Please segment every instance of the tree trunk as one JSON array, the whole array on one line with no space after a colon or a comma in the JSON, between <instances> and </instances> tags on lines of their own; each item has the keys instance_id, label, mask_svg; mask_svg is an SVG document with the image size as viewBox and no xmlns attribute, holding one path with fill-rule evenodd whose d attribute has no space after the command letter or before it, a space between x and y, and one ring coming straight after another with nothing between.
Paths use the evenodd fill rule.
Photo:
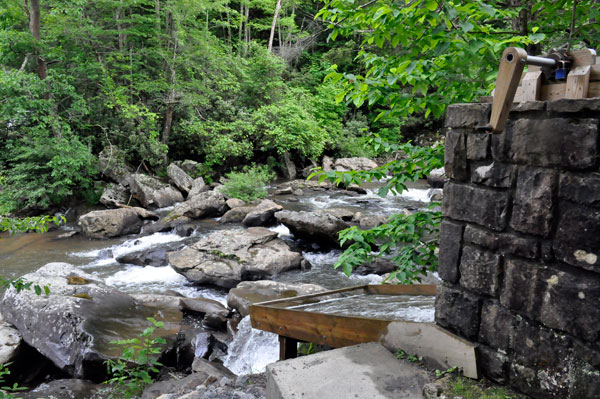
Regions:
<instances>
[{"instance_id":1,"label":"tree trunk","mask_svg":"<svg viewBox=\"0 0 600 399\"><path fill-rule=\"evenodd\" d=\"M276 26L279 14L281 7L282 0L277 0L276 6L275 10L269 39L268 44L268 51L272 53L272 47L274 36Z\"/></svg>"},{"instance_id":2,"label":"tree trunk","mask_svg":"<svg viewBox=\"0 0 600 399\"><path fill-rule=\"evenodd\" d=\"M175 100L176 100L176 92L175 88L176 80L176 64L178 52L177 21L172 15L170 19L171 24L166 27L167 31L167 36L170 37L173 46L171 62L167 62L169 70L168 73L168 79L170 87L165 101L167 106L164 125L161 140L162 144L167 144L170 136L172 126Z\"/></svg>"},{"instance_id":3,"label":"tree trunk","mask_svg":"<svg viewBox=\"0 0 600 399\"><path fill-rule=\"evenodd\" d=\"M41 44L41 37L40 14L40 0L30 0L29 26L32 35L37 42ZM36 50L36 56L38 68L38 74L39 78L43 80L47 77L47 66L45 60L40 55L38 50Z\"/></svg>"},{"instance_id":4,"label":"tree trunk","mask_svg":"<svg viewBox=\"0 0 600 399\"><path fill-rule=\"evenodd\" d=\"M248 51L248 47L250 40L250 28L248 23L249 21L249 5L245 6L245 39L244 56L246 56Z\"/></svg>"}]
</instances>

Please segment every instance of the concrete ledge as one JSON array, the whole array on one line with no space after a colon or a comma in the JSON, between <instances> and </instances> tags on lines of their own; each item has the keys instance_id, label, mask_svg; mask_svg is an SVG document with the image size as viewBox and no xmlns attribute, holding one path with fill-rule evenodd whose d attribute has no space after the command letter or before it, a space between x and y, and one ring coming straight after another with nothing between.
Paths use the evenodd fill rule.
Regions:
<instances>
[{"instance_id":1,"label":"concrete ledge","mask_svg":"<svg viewBox=\"0 0 600 399\"><path fill-rule=\"evenodd\" d=\"M367 343L319 353L294 359L274 363L268 366L266 372L267 378L266 399L328 399L351 398L355 399L412 398L421 398L424 385L432 381L432 377L424 370L410 363L399 360L380 344L374 343Z\"/></svg>"}]
</instances>

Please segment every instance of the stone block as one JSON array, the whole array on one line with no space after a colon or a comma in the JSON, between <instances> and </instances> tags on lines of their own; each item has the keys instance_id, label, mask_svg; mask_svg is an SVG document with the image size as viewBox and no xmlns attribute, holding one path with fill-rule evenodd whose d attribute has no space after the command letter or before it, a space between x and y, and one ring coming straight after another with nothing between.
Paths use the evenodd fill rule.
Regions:
<instances>
[{"instance_id":1,"label":"stone block","mask_svg":"<svg viewBox=\"0 0 600 399\"><path fill-rule=\"evenodd\" d=\"M560 166L571 169L583 169L595 166L597 155L598 120L589 118L579 119L552 118L539 120L529 119L521 119L514 121L509 121L504 132L493 136L491 146L493 158L500 161L514 163L523 163L536 166L549 167Z\"/></svg>"},{"instance_id":2,"label":"stone block","mask_svg":"<svg viewBox=\"0 0 600 399\"><path fill-rule=\"evenodd\" d=\"M464 246L460 262L460 285L469 290L477 293L492 296L496 296L499 288L499 276L501 272L501 256L492 252L482 250L472 246Z\"/></svg>"},{"instance_id":3,"label":"stone block","mask_svg":"<svg viewBox=\"0 0 600 399\"><path fill-rule=\"evenodd\" d=\"M487 158L490 152L489 148L490 144L490 134L486 133L471 133L466 135L466 147L467 159L472 160L482 160Z\"/></svg>"},{"instance_id":4,"label":"stone block","mask_svg":"<svg viewBox=\"0 0 600 399\"><path fill-rule=\"evenodd\" d=\"M534 319L540 306L542 298L540 298L537 289L538 273L543 270L543 266L538 264L516 259L505 259L504 266L504 281L500 295L500 302L502 306L532 319Z\"/></svg>"},{"instance_id":5,"label":"stone block","mask_svg":"<svg viewBox=\"0 0 600 399\"><path fill-rule=\"evenodd\" d=\"M592 368L587 365L583 364L574 363L571 373L571 379L572 381L569 393L569 398L594 399L600 398L600 370L596 368Z\"/></svg>"},{"instance_id":6,"label":"stone block","mask_svg":"<svg viewBox=\"0 0 600 399\"><path fill-rule=\"evenodd\" d=\"M572 345L572 340L566 335L525 319L521 319L516 328L514 334L514 341L512 346L515 356L515 360L519 363L526 366L534 366L545 369L554 368L563 368L567 365Z\"/></svg>"},{"instance_id":7,"label":"stone block","mask_svg":"<svg viewBox=\"0 0 600 399\"><path fill-rule=\"evenodd\" d=\"M549 235L552 227L553 197L554 189L556 185L557 173L552 170L528 167L522 167L519 172L510 225L516 230L521 232L545 236Z\"/></svg>"},{"instance_id":8,"label":"stone block","mask_svg":"<svg viewBox=\"0 0 600 399\"><path fill-rule=\"evenodd\" d=\"M560 175L559 192L559 198L569 200L578 203L594 207L600 207L600 174L596 173L583 175L577 175L569 173L564 173Z\"/></svg>"},{"instance_id":9,"label":"stone block","mask_svg":"<svg viewBox=\"0 0 600 399\"><path fill-rule=\"evenodd\" d=\"M480 225L494 230L501 231L506 227L506 221L507 209L509 201L509 193L490 189L457 184L450 182L446 184L443 203L443 212L445 216L458 220L476 223Z\"/></svg>"},{"instance_id":10,"label":"stone block","mask_svg":"<svg viewBox=\"0 0 600 399\"><path fill-rule=\"evenodd\" d=\"M466 157L466 153L465 134L452 130L447 132L446 136L444 162L445 172L446 176L452 179L463 181L468 177Z\"/></svg>"},{"instance_id":11,"label":"stone block","mask_svg":"<svg viewBox=\"0 0 600 399\"><path fill-rule=\"evenodd\" d=\"M477 348L478 364L484 375L500 384L506 384L508 379L509 357L491 348L481 345Z\"/></svg>"},{"instance_id":12,"label":"stone block","mask_svg":"<svg viewBox=\"0 0 600 399\"><path fill-rule=\"evenodd\" d=\"M515 317L510 311L500 306L498 302L489 301L484 303L481 313L481 323L479 333L479 341L487 345L497 349L501 349L506 354L513 340L514 336L516 322Z\"/></svg>"},{"instance_id":13,"label":"stone block","mask_svg":"<svg viewBox=\"0 0 600 399\"><path fill-rule=\"evenodd\" d=\"M438 274L441 279L454 283L458 281L458 266L460 257L462 237L464 226L445 220L440 224L439 252Z\"/></svg>"},{"instance_id":14,"label":"stone block","mask_svg":"<svg viewBox=\"0 0 600 399\"><path fill-rule=\"evenodd\" d=\"M563 262L595 272L600 273L600 209L586 207L581 205L572 204L561 202L560 207L560 215L557 230L553 244L554 253L557 258Z\"/></svg>"},{"instance_id":15,"label":"stone block","mask_svg":"<svg viewBox=\"0 0 600 399\"><path fill-rule=\"evenodd\" d=\"M574 339L573 342L573 348L572 350L574 359L580 362L588 364L596 368L600 368L600 341L594 344Z\"/></svg>"},{"instance_id":16,"label":"stone block","mask_svg":"<svg viewBox=\"0 0 600 399\"><path fill-rule=\"evenodd\" d=\"M491 111L491 104L473 103L467 104L453 104L447 107L445 126L451 128L471 128L479 126L483 126L488 124Z\"/></svg>"},{"instance_id":17,"label":"stone block","mask_svg":"<svg viewBox=\"0 0 600 399\"><path fill-rule=\"evenodd\" d=\"M576 270L565 271L553 269L547 269L540 272L538 276L540 283L536 293L542 300L537 320L549 327L566 332L589 342L596 342L600 337L600 276Z\"/></svg>"},{"instance_id":18,"label":"stone block","mask_svg":"<svg viewBox=\"0 0 600 399\"><path fill-rule=\"evenodd\" d=\"M546 101L526 101L524 102L513 103L510 113L514 113L521 112L538 111L542 111L546 109ZM508 117L514 116L514 114L510 116Z\"/></svg>"},{"instance_id":19,"label":"stone block","mask_svg":"<svg viewBox=\"0 0 600 399\"><path fill-rule=\"evenodd\" d=\"M436 323L461 336L474 341L478 335L480 320L480 300L477 296L452 287L446 284L441 284L438 289L438 293L436 297L436 308L435 317Z\"/></svg>"},{"instance_id":20,"label":"stone block","mask_svg":"<svg viewBox=\"0 0 600 399\"><path fill-rule=\"evenodd\" d=\"M600 98L591 98L589 99L561 99L554 101L548 102L548 111L552 113L568 112L570 113L586 111L592 111L596 112L600 111Z\"/></svg>"},{"instance_id":21,"label":"stone block","mask_svg":"<svg viewBox=\"0 0 600 399\"><path fill-rule=\"evenodd\" d=\"M539 244L537 240L530 238L525 238L506 233L500 234L470 225L465 228L464 241L472 243L503 254L510 254L532 259L539 257Z\"/></svg>"},{"instance_id":22,"label":"stone block","mask_svg":"<svg viewBox=\"0 0 600 399\"><path fill-rule=\"evenodd\" d=\"M514 180L516 168L514 165L491 161L488 162L476 163L472 165L471 182L474 183L486 185L491 187L510 188Z\"/></svg>"}]
</instances>

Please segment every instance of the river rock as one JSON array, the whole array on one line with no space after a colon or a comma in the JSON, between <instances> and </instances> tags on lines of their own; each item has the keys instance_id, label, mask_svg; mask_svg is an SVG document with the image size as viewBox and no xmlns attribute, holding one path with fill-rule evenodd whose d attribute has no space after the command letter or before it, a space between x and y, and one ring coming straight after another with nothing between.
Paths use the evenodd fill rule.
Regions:
<instances>
[{"instance_id":1,"label":"river rock","mask_svg":"<svg viewBox=\"0 0 600 399\"><path fill-rule=\"evenodd\" d=\"M81 227L83 233L88 237L101 239L104 238L115 237L135 233L139 233L143 224L142 219L137 211L133 208L122 208L117 209L93 211L81 216L77 224Z\"/></svg>"},{"instance_id":2,"label":"river rock","mask_svg":"<svg viewBox=\"0 0 600 399\"><path fill-rule=\"evenodd\" d=\"M180 303L182 296L162 294L133 294L131 295L137 303L150 307L161 309L179 310Z\"/></svg>"},{"instance_id":3,"label":"river rock","mask_svg":"<svg viewBox=\"0 0 600 399\"><path fill-rule=\"evenodd\" d=\"M322 160L322 171L324 172L328 172L333 170L333 168L334 162L332 158L328 156L324 156Z\"/></svg>"},{"instance_id":4,"label":"river rock","mask_svg":"<svg viewBox=\"0 0 600 399\"><path fill-rule=\"evenodd\" d=\"M167 253L173 251L180 249L184 244L180 242L173 242L159 246L155 246L150 249L145 249L129 253L116 257L117 262L124 264L129 264L141 266L168 266Z\"/></svg>"},{"instance_id":5,"label":"river rock","mask_svg":"<svg viewBox=\"0 0 600 399\"><path fill-rule=\"evenodd\" d=\"M214 191L205 192L189 197L188 200L175 206L175 209L169 214L169 219L175 219L178 217L185 216L191 218L198 218L222 215L226 209L226 201L224 196L221 192Z\"/></svg>"},{"instance_id":6,"label":"river rock","mask_svg":"<svg viewBox=\"0 0 600 399\"><path fill-rule=\"evenodd\" d=\"M249 315L249 306L254 303L277 299L317 293L327 291L324 287L314 284L286 283L266 280L260 281L245 281L240 283L234 288L229 291L227 298L227 303L230 308L235 309L244 317Z\"/></svg>"},{"instance_id":7,"label":"river rock","mask_svg":"<svg viewBox=\"0 0 600 399\"><path fill-rule=\"evenodd\" d=\"M180 309L184 314L189 313L187 314L199 315L202 319L203 326L214 329L220 330L225 328L230 311L218 301L205 298L184 298L180 300Z\"/></svg>"},{"instance_id":8,"label":"river rock","mask_svg":"<svg viewBox=\"0 0 600 399\"><path fill-rule=\"evenodd\" d=\"M18 354L21 346L22 340L21 334L19 332L15 327L0 318L0 364L6 364L13 361Z\"/></svg>"},{"instance_id":9,"label":"river rock","mask_svg":"<svg viewBox=\"0 0 600 399\"><path fill-rule=\"evenodd\" d=\"M201 238L191 246L180 251L169 253L168 258L172 267L191 281L197 284L211 284L226 288L233 288L242 280L270 277L291 269L298 269L303 258L300 253L291 251L285 242L277 238L277 233L261 227L252 227L245 230L223 230L213 232Z\"/></svg>"},{"instance_id":10,"label":"river rock","mask_svg":"<svg viewBox=\"0 0 600 399\"><path fill-rule=\"evenodd\" d=\"M347 209L341 208L329 208L323 211L323 212L339 218L345 221L351 221L353 218L355 214L354 212Z\"/></svg>"},{"instance_id":11,"label":"river rock","mask_svg":"<svg viewBox=\"0 0 600 399\"><path fill-rule=\"evenodd\" d=\"M283 207L268 199L262 201L247 214L243 220L242 223L247 226L260 226L267 225L275 219L273 217L275 213L283 209Z\"/></svg>"},{"instance_id":12,"label":"river rock","mask_svg":"<svg viewBox=\"0 0 600 399\"><path fill-rule=\"evenodd\" d=\"M24 399L99 399L108 397L109 386L105 385L95 384L91 381L79 379L60 379L41 384L32 391L24 393L19 393L18 396Z\"/></svg>"},{"instance_id":13,"label":"river rock","mask_svg":"<svg viewBox=\"0 0 600 399\"><path fill-rule=\"evenodd\" d=\"M367 158L361 157L355 157L351 158L342 158L336 159L333 168L337 171L347 171L366 170L370 170L378 167L377 163Z\"/></svg>"},{"instance_id":14,"label":"river rock","mask_svg":"<svg viewBox=\"0 0 600 399\"><path fill-rule=\"evenodd\" d=\"M25 280L51 286L49 295L38 295L30 291L23 291L18 294L14 288L7 289L2 299L2 313L6 321L14 325L22 335L25 342L49 359L62 371L76 378L89 378L97 380L105 377L106 367L103 362L118 353L111 353L110 341L123 337L114 336L115 330L119 330L114 318L116 314L121 322L134 324L132 317L144 319L144 314L134 316L135 313L142 313L135 306L135 300L130 296L106 285L96 277L66 263L49 263L35 272L22 276Z\"/></svg>"},{"instance_id":15,"label":"river rock","mask_svg":"<svg viewBox=\"0 0 600 399\"><path fill-rule=\"evenodd\" d=\"M175 164L171 163L167 168L167 174L169 178L169 182L172 184L185 194L187 195L190 191L194 182L194 180L183 170Z\"/></svg>"},{"instance_id":16,"label":"river rock","mask_svg":"<svg viewBox=\"0 0 600 399\"><path fill-rule=\"evenodd\" d=\"M124 186L129 186L128 178L133 172L133 168L126 163L124 153L115 146L111 146L105 147L98 155L98 165L100 173L117 183Z\"/></svg>"},{"instance_id":17,"label":"river rock","mask_svg":"<svg viewBox=\"0 0 600 399\"><path fill-rule=\"evenodd\" d=\"M189 236L196 227L190 224L191 220L190 218L182 216L174 219L164 218L154 223L144 225L142 228L142 234L153 234L159 232L169 232L173 230L179 235L185 237Z\"/></svg>"},{"instance_id":18,"label":"river rock","mask_svg":"<svg viewBox=\"0 0 600 399\"><path fill-rule=\"evenodd\" d=\"M221 217L219 221L223 224L230 223L241 223L249 212L255 208L254 206L243 206L241 207L237 207L229 210Z\"/></svg>"},{"instance_id":19,"label":"river rock","mask_svg":"<svg viewBox=\"0 0 600 399\"><path fill-rule=\"evenodd\" d=\"M206 185L203 178L199 177L193 180L191 189L188 194L188 198L190 198L204 192L210 191L210 187Z\"/></svg>"},{"instance_id":20,"label":"river rock","mask_svg":"<svg viewBox=\"0 0 600 399\"><path fill-rule=\"evenodd\" d=\"M243 200L235 198L231 198L226 201L226 205L231 209L240 208L238 207L243 207L247 204Z\"/></svg>"},{"instance_id":21,"label":"river rock","mask_svg":"<svg viewBox=\"0 0 600 399\"><path fill-rule=\"evenodd\" d=\"M381 225L386 223L388 218L386 216L378 215L367 215L361 217L359 223L360 228L364 230L373 228Z\"/></svg>"},{"instance_id":22,"label":"river rock","mask_svg":"<svg viewBox=\"0 0 600 399\"><path fill-rule=\"evenodd\" d=\"M127 204L130 198L130 194L127 188L120 184L110 183L105 187L99 202L108 207L116 207L121 204Z\"/></svg>"},{"instance_id":23,"label":"river rock","mask_svg":"<svg viewBox=\"0 0 600 399\"><path fill-rule=\"evenodd\" d=\"M198 166L200 166L201 165L197 162L192 160L186 160L182 161L178 161L172 162L186 172L189 175L193 176L198 174Z\"/></svg>"},{"instance_id":24,"label":"river rock","mask_svg":"<svg viewBox=\"0 0 600 399\"><path fill-rule=\"evenodd\" d=\"M319 212L308 212L304 211L298 212L284 210L275 213L275 217L279 222L283 224L298 238L305 238L320 245L339 247L338 232L351 226L348 223L337 217L327 213Z\"/></svg>"},{"instance_id":25,"label":"river rock","mask_svg":"<svg viewBox=\"0 0 600 399\"><path fill-rule=\"evenodd\" d=\"M443 188L445 183L449 180L446 176L444 167L440 167L442 168L433 169L429 174L427 178L427 183L433 188Z\"/></svg>"},{"instance_id":26,"label":"river rock","mask_svg":"<svg viewBox=\"0 0 600 399\"><path fill-rule=\"evenodd\" d=\"M130 189L134 197L145 207L149 207L160 208L167 207L175 203L183 201L183 196L179 191L170 185L162 182L156 178L145 174L133 174L129 176Z\"/></svg>"},{"instance_id":27,"label":"river rock","mask_svg":"<svg viewBox=\"0 0 600 399\"><path fill-rule=\"evenodd\" d=\"M366 275L371 274L384 275L388 273L392 272L398 269L398 265L389 260L377 258L367 263L365 263L353 269L352 273L356 275Z\"/></svg>"}]
</instances>

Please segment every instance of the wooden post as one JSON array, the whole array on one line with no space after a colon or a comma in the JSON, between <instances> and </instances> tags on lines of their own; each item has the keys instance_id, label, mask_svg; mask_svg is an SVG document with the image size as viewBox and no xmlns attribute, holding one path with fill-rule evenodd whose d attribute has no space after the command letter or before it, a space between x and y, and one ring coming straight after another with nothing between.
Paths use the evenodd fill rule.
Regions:
<instances>
[{"instance_id":1,"label":"wooden post","mask_svg":"<svg viewBox=\"0 0 600 399\"><path fill-rule=\"evenodd\" d=\"M521 101L537 101L540 99L541 91L542 71L532 71L526 73L522 81L522 97Z\"/></svg>"},{"instance_id":2,"label":"wooden post","mask_svg":"<svg viewBox=\"0 0 600 399\"><path fill-rule=\"evenodd\" d=\"M586 98L588 93L591 69L590 65L576 67L570 71L567 77L566 89L565 94L565 98L571 99Z\"/></svg>"},{"instance_id":3,"label":"wooden post","mask_svg":"<svg viewBox=\"0 0 600 399\"><path fill-rule=\"evenodd\" d=\"M501 133L504 129L505 124L515 96L527 58L527 53L522 49L514 47L509 47L504 51L500 64L495 91L490 122L490 126L493 133Z\"/></svg>"},{"instance_id":4,"label":"wooden post","mask_svg":"<svg viewBox=\"0 0 600 399\"><path fill-rule=\"evenodd\" d=\"M297 357L297 352L298 340L296 339L280 335L279 337L280 349L280 361L295 358Z\"/></svg>"}]
</instances>

